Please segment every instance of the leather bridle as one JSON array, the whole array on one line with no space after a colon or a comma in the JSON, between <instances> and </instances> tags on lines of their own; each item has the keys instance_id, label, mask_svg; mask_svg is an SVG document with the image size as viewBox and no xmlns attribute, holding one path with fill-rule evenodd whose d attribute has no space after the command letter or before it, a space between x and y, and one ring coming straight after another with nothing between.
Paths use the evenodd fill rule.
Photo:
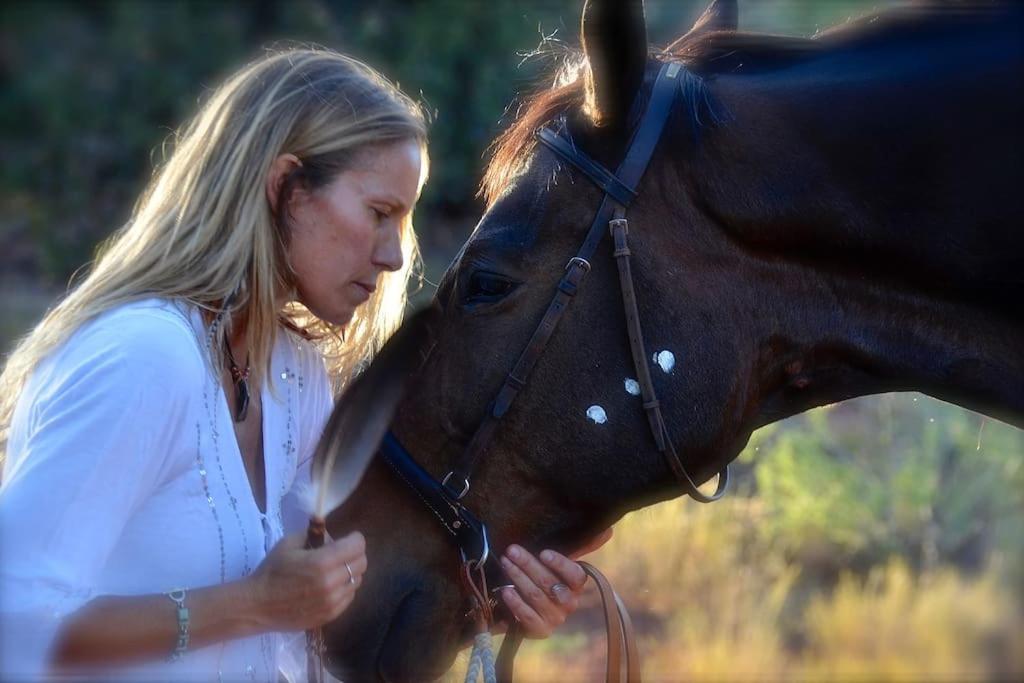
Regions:
<instances>
[{"instance_id":1,"label":"leather bridle","mask_svg":"<svg viewBox=\"0 0 1024 683\"><path fill-rule=\"evenodd\" d=\"M637 188L658 143L676 97L683 72L682 64L668 61L661 66L644 111L623 160L614 173L584 154L569 139L546 127L537 131L537 140L560 159L578 169L605 193L579 251L568 261L550 304L526 347L502 385L465 450L440 482L423 469L390 431L386 436L381 449L384 459L433 512L457 544L464 562L481 573L490 551L486 526L460 502L470 490L470 476L490 443L501 420L527 382L530 373L544 351L554 331L591 269L591 260L607 230L612 235L630 346L645 412L656 447L688 495L705 504L720 499L728 486L728 465L719 473L716 491L710 496L702 493L687 472L674 447L651 378L632 278L626 212L637 195Z\"/></svg>"}]
</instances>

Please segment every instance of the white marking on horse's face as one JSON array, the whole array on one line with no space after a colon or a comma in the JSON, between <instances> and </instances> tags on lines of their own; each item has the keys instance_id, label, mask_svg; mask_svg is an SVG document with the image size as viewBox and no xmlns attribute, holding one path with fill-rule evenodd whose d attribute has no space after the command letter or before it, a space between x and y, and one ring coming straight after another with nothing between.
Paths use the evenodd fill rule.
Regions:
<instances>
[{"instance_id":1,"label":"white marking on horse's face","mask_svg":"<svg viewBox=\"0 0 1024 683\"><path fill-rule=\"evenodd\" d=\"M586 412L587 417L595 423L598 424L603 424L607 422L607 415L604 409L598 405L593 405L588 408Z\"/></svg>"},{"instance_id":2,"label":"white marking on horse's face","mask_svg":"<svg viewBox=\"0 0 1024 683\"><path fill-rule=\"evenodd\" d=\"M639 383L635 379L631 378L626 378L624 381L624 385L626 392L630 394L636 396L641 394Z\"/></svg>"},{"instance_id":3,"label":"white marking on horse's face","mask_svg":"<svg viewBox=\"0 0 1024 683\"><path fill-rule=\"evenodd\" d=\"M670 373L674 367L675 363L675 357L673 353L667 350L662 350L654 354L652 359L661 369L664 373Z\"/></svg>"}]
</instances>

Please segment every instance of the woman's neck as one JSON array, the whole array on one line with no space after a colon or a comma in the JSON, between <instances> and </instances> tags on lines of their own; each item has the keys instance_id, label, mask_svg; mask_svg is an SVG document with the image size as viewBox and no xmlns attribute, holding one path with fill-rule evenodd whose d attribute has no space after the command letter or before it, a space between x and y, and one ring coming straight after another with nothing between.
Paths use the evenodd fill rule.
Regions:
<instances>
[{"instance_id":1,"label":"woman's neck","mask_svg":"<svg viewBox=\"0 0 1024 683\"><path fill-rule=\"evenodd\" d=\"M250 309L246 307L229 315L229 319L222 323L222 327L228 331L225 341L230 348L233 358L241 364L247 364L249 355L249 325ZM279 315L283 312L288 303L296 298L294 291L279 294L275 297L275 309ZM215 317L214 313L204 309L202 312L202 316L207 326L211 325ZM222 306L224 302L219 302L217 309Z\"/></svg>"},{"instance_id":2,"label":"woman's neck","mask_svg":"<svg viewBox=\"0 0 1024 683\"><path fill-rule=\"evenodd\" d=\"M232 356L236 359L247 359L249 350L248 335L248 310L242 310L230 316L230 321L222 322L222 327L228 330L226 342L230 348ZM202 318L207 326L212 324L216 316L208 310L202 310Z\"/></svg>"},{"instance_id":3,"label":"woman's neck","mask_svg":"<svg viewBox=\"0 0 1024 683\"><path fill-rule=\"evenodd\" d=\"M248 310L243 310L232 315L230 323L227 327L228 333L225 341L228 345L230 349L232 357L237 360L240 364L248 365L249 352L248 329Z\"/></svg>"}]
</instances>

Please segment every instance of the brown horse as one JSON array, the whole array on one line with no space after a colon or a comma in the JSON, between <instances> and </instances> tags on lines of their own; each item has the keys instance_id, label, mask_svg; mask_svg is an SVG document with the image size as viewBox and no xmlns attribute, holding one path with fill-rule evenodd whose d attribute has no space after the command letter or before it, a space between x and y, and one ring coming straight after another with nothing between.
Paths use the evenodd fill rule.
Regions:
<instances>
[{"instance_id":1,"label":"brown horse","mask_svg":"<svg viewBox=\"0 0 1024 683\"><path fill-rule=\"evenodd\" d=\"M436 298L444 311L437 342L393 424L393 432L433 477L441 477L467 443L550 303L553 289L594 217L603 192L534 139L536 128L551 125L606 168L617 167L661 61L683 62L688 86L680 91L629 213L634 281L656 389L671 437L690 476L706 482L740 453L754 429L813 407L878 392L917 390L1024 427L1024 142L1019 128L1024 118L1024 12L1014 7L906 10L852 23L809 40L737 34L735 3L714 2L693 29L664 52L650 53L640 2L592 2L583 13L583 67L576 80L536 95L497 143L483 186L490 207L442 281ZM497 550L512 542L571 550L633 509L680 495L679 485L655 446L640 401L626 381L635 378L612 247L605 237L585 281L476 468L465 505L487 523ZM457 554L438 521L379 458L349 502L328 520L333 533L359 529L366 534L370 569L351 611L327 630L331 669L352 679L430 679L443 673L467 637L466 602L457 580Z\"/></svg>"}]
</instances>

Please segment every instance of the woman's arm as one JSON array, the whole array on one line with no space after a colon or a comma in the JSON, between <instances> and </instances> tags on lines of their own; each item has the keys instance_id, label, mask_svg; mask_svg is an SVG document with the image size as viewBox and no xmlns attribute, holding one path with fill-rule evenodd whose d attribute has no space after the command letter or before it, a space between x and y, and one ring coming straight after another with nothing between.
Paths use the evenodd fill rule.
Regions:
<instances>
[{"instance_id":1,"label":"woman's arm","mask_svg":"<svg viewBox=\"0 0 1024 683\"><path fill-rule=\"evenodd\" d=\"M235 582L187 591L185 605L189 610L189 651L219 642L269 631L304 630L333 620L349 605L366 569L365 543L361 534L356 532L314 550L304 549L305 534L295 534L282 539L253 575ZM177 606L165 594L137 596L104 596L94 599L67 617L57 636L53 665L57 670L134 662L166 658L174 651L178 637Z\"/></svg>"},{"instance_id":2,"label":"woman's arm","mask_svg":"<svg viewBox=\"0 0 1024 683\"><path fill-rule=\"evenodd\" d=\"M67 617L58 634L54 652L54 669L76 669L93 665L138 662L168 657L174 650L178 638L177 607L165 594L136 596L102 596L94 599ZM259 633L256 607L243 580L231 583L188 591L185 604L190 613L190 650L221 641Z\"/></svg>"}]
</instances>

